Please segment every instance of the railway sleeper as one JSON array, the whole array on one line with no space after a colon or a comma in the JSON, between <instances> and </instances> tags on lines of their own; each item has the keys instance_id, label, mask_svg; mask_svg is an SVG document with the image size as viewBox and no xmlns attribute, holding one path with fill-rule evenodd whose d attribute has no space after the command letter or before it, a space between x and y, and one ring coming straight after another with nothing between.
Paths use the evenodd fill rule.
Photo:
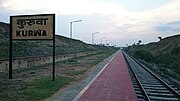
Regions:
<instances>
[{"instance_id":1,"label":"railway sleeper","mask_svg":"<svg viewBox=\"0 0 180 101\"><path fill-rule=\"evenodd\" d=\"M156 83L152 83L148 82L150 83L143 83L143 85L160 85L162 84L158 82Z\"/></svg>"},{"instance_id":2,"label":"railway sleeper","mask_svg":"<svg viewBox=\"0 0 180 101\"><path fill-rule=\"evenodd\" d=\"M169 91L165 90L160 90L148 89L148 92L152 92L153 94L153 92L158 93L169 93Z\"/></svg>"},{"instance_id":3,"label":"railway sleeper","mask_svg":"<svg viewBox=\"0 0 180 101\"><path fill-rule=\"evenodd\" d=\"M135 91L136 94L144 94L140 91Z\"/></svg>"},{"instance_id":4,"label":"railway sleeper","mask_svg":"<svg viewBox=\"0 0 180 101\"><path fill-rule=\"evenodd\" d=\"M160 90L167 90L167 88L163 87L156 87L144 86L145 89L149 89Z\"/></svg>"},{"instance_id":5,"label":"railway sleeper","mask_svg":"<svg viewBox=\"0 0 180 101\"><path fill-rule=\"evenodd\" d=\"M173 98L165 97L153 96L149 96L151 100L153 100L158 101L156 100L163 101L179 101L179 99L177 98Z\"/></svg>"},{"instance_id":6,"label":"railway sleeper","mask_svg":"<svg viewBox=\"0 0 180 101\"><path fill-rule=\"evenodd\" d=\"M151 87L165 87L163 85L159 84L160 85L150 84L142 84L145 88L146 86Z\"/></svg>"},{"instance_id":7,"label":"railway sleeper","mask_svg":"<svg viewBox=\"0 0 180 101\"><path fill-rule=\"evenodd\" d=\"M176 98L173 94L169 93L148 93L149 96L153 96L164 97L172 98Z\"/></svg>"},{"instance_id":8,"label":"railway sleeper","mask_svg":"<svg viewBox=\"0 0 180 101\"><path fill-rule=\"evenodd\" d=\"M139 99L145 99L144 95L140 94L136 94L136 95L138 98Z\"/></svg>"}]
</instances>

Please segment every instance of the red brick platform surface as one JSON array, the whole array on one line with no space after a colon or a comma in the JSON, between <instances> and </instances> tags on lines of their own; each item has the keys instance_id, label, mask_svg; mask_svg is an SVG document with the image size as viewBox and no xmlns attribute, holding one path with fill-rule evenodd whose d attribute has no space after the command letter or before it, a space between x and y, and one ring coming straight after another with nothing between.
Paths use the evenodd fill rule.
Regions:
<instances>
[{"instance_id":1,"label":"red brick platform surface","mask_svg":"<svg viewBox=\"0 0 180 101\"><path fill-rule=\"evenodd\" d=\"M125 60L121 51L120 50L105 68L101 73L94 81L89 87L80 97L78 100L79 101L136 101L138 100L134 91L133 84L132 84Z\"/></svg>"}]
</instances>

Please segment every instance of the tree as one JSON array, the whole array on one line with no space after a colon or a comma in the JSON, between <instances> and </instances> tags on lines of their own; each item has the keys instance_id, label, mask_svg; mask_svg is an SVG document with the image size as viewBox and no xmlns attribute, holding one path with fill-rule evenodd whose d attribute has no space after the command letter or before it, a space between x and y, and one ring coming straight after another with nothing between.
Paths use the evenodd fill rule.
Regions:
<instances>
[{"instance_id":1,"label":"tree","mask_svg":"<svg viewBox=\"0 0 180 101\"><path fill-rule=\"evenodd\" d=\"M140 45L142 41L140 39L137 44Z\"/></svg>"},{"instance_id":2,"label":"tree","mask_svg":"<svg viewBox=\"0 0 180 101\"><path fill-rule=\"evenodd\" d=\"M161 42L162 38L161 36L157 37L160 39Z\"/></svg>"}]
</instances>

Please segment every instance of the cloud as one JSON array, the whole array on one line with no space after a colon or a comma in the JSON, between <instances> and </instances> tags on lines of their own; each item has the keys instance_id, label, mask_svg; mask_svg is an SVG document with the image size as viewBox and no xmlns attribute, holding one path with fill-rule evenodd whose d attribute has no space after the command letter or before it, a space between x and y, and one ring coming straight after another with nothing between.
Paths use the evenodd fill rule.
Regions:
<instances>
[{"instance_id":1,"label":"cloud","mask_svg":"<svg viewBox=\"0 0 180 101\"><path fill-rule=\"evenodd\" d=\"M180 21L178 21L174 22L167 23L168 25L172 25L177 26L178 25L179 26L180 25Z\"/></svg>"},{"instance_id":2,"label":"cloud","mask_svg":"<svg viewBox=\"0 0 180 101\"><path fill-rule=\"evenodd\" d=\"M2 0L1 2L1 6L5 9L4 10L10 11L21 12L25 12L30 10L34 11L32 10L42 10L42 11L46 8L48 8L44 6L46 5L47 7L46 3L47 5L46 1L48 0L44 0L44 2L41 1L43 0L37 0L39 1L35 0Z\"/></svg>"},{"instance_id":3,"label":"cloud","mask_svg":"<svg viewBox=\"0 0 180 101\"><path fill-rule=\"evenodd\" d=\"M121 40L125 39L132 40L133 38L137 39L141 38L142 39L147 39L147 35L149 37L155 37L162 34L163 33L168 32L165 34L171 34L180 32L180 8L179 3L180 5L180 0L172 0L167 3L166 3L154 8L146 10L142 10L134 12L130 11L125 8L123 8L123 4L110 2L98 2L98 0L50 0L52 1L46 0L1 0L0 3L0 7L2 10L0 12L7 12L5 11L23 13L29 12L34 13L55 13L59 16L66 15L67 19L67 16L71 16L70 20L73 18L72 16L77 15L82 17L83 18L84 16L83 22L88 23L88 25L83 25L84 29L83 33L86 33L88 30L90 34L90 30L94 31L98 31L105 34L100 34L103 36L114 39L115 40ZM68 30L69 24L67 20L63 25L67 24L67 28L63 30ZM92 16L102 16L98 18L92 18ZM68 31L66 32L60 32L63 33L68 33ZM93 27L95 28L89 28L89 26ZM85 26L88 26L86 29ZM145 5L141 5L142 7ZM80 24L77 26L81 26ZM83 36L82 33L81 36Z\"/></svg>"},{"instance_id":4,"label":"cloud","mask_svg":"<svg viewBox=\"0 0 180 101\"><path fill-rule=\"evenodd\" d=\"M2 3L2 7L8 10L19 12L25 12L29 10L38 10L49 12L53 12L61 14L68 14L72 15L73 14L77 15L92 14L98 14L113 15L117 13L118 12L125 12L120 5L115 4L113 3L99 2L91 0L50 0L52 1L46 0L4 0L0 3Z\"/></svg>"},{"instance_id":5,"label":"cloud","mask_svg":"<svg viewBox=\"0 0 180 101\"><path fill-rule=\"evenodd\" d=\"M147 11L139 12L131 12L122 7L124 6L123 5L110 2L99 2L95 0L50 0L52 1L46 0L2 0L1 3L2 7L7 10L18 12L36 11L39 12L50 12L58 14L73 15L89 15L93 14L108 15L112 15L110 19L110 21L114 22L117 26L121 26L125 24L138 25L139 27L139 22L149 21L160 22L169 22L178 20L180 17L180 6L177 4L180 4L180 0L174 0L171 2L167 4L163 5L158 8L152 9Z\"/></svg>"},{"instance_id":6,"label":"cloud","mask_svg":"<svg viewBox=\"0 0 180 101\"><path fill-rule=\"evenodd\" d=\"M159 26L155 27L156 30L160 32L165 32L173 29L172 28L171 26L167 26L163 25L164 26Z\"/></svg>"},{"instance_id":7,"label":"cloud","mask_svg":"<svg viewBox=\"0 0 180 101\"><path fill-rule=\"evenodd\" d=\"M160 32L171 32L175 33L180 32L180 21L175 21L177 22L164 23L166 24L156 26L155 29Z\"/></svg>"},{"instance_id":8,"label":"cloud","mask_svg":"<svg viewBox=\"0 0 180 101\"><path fill-rule=\"evenodd\" d=\"M180 8L179 3L180 5L180 0L171 0L173 1L169 3L161 6L158 8L157 8L142 12L131 12L125 9L124 9L122 4L113 3L109 2L99 2L95 0L50 0L52 1L46 0L1 0L1 4L3 8L7 10L25 12L31 10L40 10L43 12L53 12L61 14L68 14L73 15L73 14L77 15L90 14L96 14L111 15L115 16L111 19L113 21L112 19L115 18L115 21L119 21L117 22L118 24L116 25L121 25L126 23L135 24L139 22L145 21L149 21L151 20L155 21L159 20L163 21L167 21L167 18L170 19L176 20L179 19L180 15Z\"/></svg>"},{"instance_id":9,"label":"cloud","mask_svg":"<svg viewBox=\"0 0 180 101\"><path fill-rule=\"evenodd\" d=\"M115 22L118 27L119 25L119 29L127 28L126 29L126 30L129 36L129 38L133 36L133 38L138 38L147 39L147 36L151 37L155 37L159 35L165 36L180 32L180 8L179 3L180 5L180 0L174 0L166 4L162 5L157 8L142 12L131 12L125 13L128 15L121 16L117 16L115 20L114 18L114 24Z\"/></svg>"}]
</instances>

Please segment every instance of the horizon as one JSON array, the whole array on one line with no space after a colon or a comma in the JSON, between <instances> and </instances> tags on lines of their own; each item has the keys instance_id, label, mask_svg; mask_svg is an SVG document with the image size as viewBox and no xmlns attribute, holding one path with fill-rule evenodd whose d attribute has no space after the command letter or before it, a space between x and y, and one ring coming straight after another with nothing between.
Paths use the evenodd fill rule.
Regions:
<instances>
[{"instance_id":1,"label":"horizon","mask_svg":"<svg viewBox=\"0 0 180 101\"><path fill-rule=\"evenodd\" d=\"M180 34L175 34L177 35L170 35L163 37L162 36L162 40L166 38L172 37L180 35ZM151 41L147 43L139 44L141 45L145 45L150 43L159 42L160 40L156 41ZM77 39L73 39L74 40L80 41L87 44L91 44L93 43L89 43L82 41L84 40ZM71 39L70 37L65 37L67 36L60 35L56 33L55 34L55 35L67 38ZM135 44L137 45L139 43L134 43L127 46L131 46ZM1 23L10 24L10 23L5 22L1 22L0 20ZM120 47L128 47L126 46L117 46ZM100 43L98 44L92 44L95 45L100 45ZM110 46L109 44L108 46ZM105 44L104 43L104 45L105 45ZM112 46L113 46L113 45L112 44ZM116 46L115 45L115 47L116 47Z\"/></svg>"},{"instance_id":2,"label":"horizon","mask_svg":"<svg viewBox=\"0 0 180 101\"><path fill-rule=\"evenodd\" d=\"M138 42L140 40L142 40L142 44L146 44L151 42L155 42L159 41L158 37L161 36L162 38L170 36L177 35L180 33L180 6L177 5L180 4L180 0L143 0L145 1L139 0L130 0L126 1L120 0L105 0L107 1L99 0L75 0L77 1L69 0L55 0L51 1L45 0L23 0L25 1L17 0L0 0L0 7L1 8L0 15L0 22L9 23L9 17L16 15L43 14L47 14L52 13L56 14L56 34L70 38L69 32L70 22L79 20L83 20L81 22L73 23L73 34L72 38L75 39L80 40L86 43L91 44L91 38L92 33L97 32L94 36L94 41L96 44L100 44L102 39L103 44L107 43L113 46L115 45L119 47L123 47L127 45L125 44L131 45Z\"/></svg>"}]
</instances>

